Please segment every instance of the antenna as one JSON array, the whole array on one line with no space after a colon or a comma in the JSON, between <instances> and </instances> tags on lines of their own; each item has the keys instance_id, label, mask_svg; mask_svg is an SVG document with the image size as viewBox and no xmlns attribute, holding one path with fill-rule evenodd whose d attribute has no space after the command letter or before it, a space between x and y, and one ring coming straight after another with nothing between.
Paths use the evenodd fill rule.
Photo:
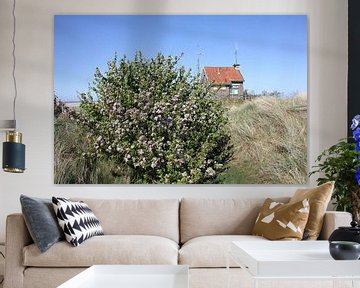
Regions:
<instances>
[{"instance_id":1,"label":"antenna","mask_svg":"<svg viewBox=\"0 0 360 288\"><path fill-rule=\"evenodd\" d=\"M240 66L238 63L238 47L237 43L235 43L234 48L234 55L235 59L234 59L235 61L233 65L233 66L235 69Z\"/></svg>"},{"instance_id":2,"label":"antenna","mask_svg":"<svg viewBox=\"0 0 360 288\"><path fill-rule=\"evenodd\" d=\"M196 53L197 57L197 73L200 74L200 57L203 56L202 52L200 50L199 45L197 45L198 51L197 55Z\"/></svg>"}]
</instances>

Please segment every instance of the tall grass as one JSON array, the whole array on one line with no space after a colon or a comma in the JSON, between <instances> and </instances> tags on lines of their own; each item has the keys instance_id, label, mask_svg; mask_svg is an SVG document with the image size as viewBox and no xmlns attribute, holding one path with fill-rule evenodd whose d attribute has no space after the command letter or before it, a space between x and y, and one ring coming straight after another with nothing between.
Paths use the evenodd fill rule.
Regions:
<instances>
[{"instance_id":1,"label":"tall grass","mask_svg":"<svg viewBox=\"0 0 360 288\"><path fill-rule=\"evenodd\" d=\"M226 183L247 183L252 184L256 183L263 184L271 183L276 184L293 184L306 183L307 173L307 121L306 96L297 96L290 98L266 97L259 97L251 101L240 103L233 102L226 103L229 112L231 136L235 151L233 160L230 164L230 168L223 177L222 181Z\"/></svg>"},{"instance_id":2,"label":"tall grass","mask_svg":"<svg viewBox=\"0 0 360 288\"><path fill-rule=\"evenodd\" d=\"M126 168L120 169L110 159L104 159L90 158L84 155L83 153L87 152L89 148L85 134L75 121L65 116L61 115L55 119L54 128L54 184L103 184L126 183L130 182L127 177Z\"/></svg>"}]
</instances>

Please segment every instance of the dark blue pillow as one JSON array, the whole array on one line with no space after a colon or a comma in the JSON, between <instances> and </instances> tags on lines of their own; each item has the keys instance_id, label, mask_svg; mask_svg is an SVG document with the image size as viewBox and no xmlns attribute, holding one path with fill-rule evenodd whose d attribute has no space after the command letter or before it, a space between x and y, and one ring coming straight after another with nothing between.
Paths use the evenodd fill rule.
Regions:
<instances>
[{"instance_id":1,"label":"dark blue pillow","mask_svg":"<svg viewBox=\"0 0 360 288\"><path fill-rule=\"evenodd\" d=\"M58 241L64 238L64 234L58 223L53 207L51 199L43 199L21 195L20 200L23 216L25 220L26 225L31 236L34 242L42 253L46 251Z\"/></svg>"}]
</instances>

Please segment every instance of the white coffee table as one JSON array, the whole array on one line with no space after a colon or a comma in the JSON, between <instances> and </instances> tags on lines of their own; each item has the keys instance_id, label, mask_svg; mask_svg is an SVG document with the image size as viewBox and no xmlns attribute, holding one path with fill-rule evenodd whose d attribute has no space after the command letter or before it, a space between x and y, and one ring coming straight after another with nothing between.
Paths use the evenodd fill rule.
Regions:
<instances>
[{"instance_id":1,"label":"white coffee table","mask_svg":"<svg viewBox=\"0 0 360 288\"><path fill-rule=\"evenodd\" d=\"M182 265L94 265L57 287L60 288L116 288L120 287L123 288L189 288L188 266Z\"/></svg>"},{"instance_id":2,"label":"white coffee table","mask_svg":"<svg viewBox=\"0 0 360 288\"><path fill-rule=\"evenodd\" d=\"M257 242L237 241L232 242L229 255L240 267L247 271L252 280L253 287L257 287L260 280L334 280L333 284L339 280L350 280L352 287L360 287L360 260L334 260L329 253L329 245L328 241L271 241Z\"/></svg>"}]
</instances>

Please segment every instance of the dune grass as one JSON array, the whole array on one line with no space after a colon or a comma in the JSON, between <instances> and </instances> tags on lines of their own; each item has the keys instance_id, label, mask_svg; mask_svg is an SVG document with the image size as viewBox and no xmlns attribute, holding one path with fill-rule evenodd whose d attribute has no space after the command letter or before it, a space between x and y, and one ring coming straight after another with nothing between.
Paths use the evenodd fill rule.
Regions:
<instances>
[{"instance_id":1,"label":"dune grass","mask_svg":"<svg viewBox=\"0 0 360 288\"><path fill-rule=\"evenodd\" d=\"M222 183L271 184L293 184L306 183L307 179L307 118L306 97L302 96L298 96L290 98L267 97L259 97L251 101L241 102L230 102L226 103L229 113L231 136L234 147L234 157L229 166L229 170L222 176Z\"/></svg>"}]
</instances>

